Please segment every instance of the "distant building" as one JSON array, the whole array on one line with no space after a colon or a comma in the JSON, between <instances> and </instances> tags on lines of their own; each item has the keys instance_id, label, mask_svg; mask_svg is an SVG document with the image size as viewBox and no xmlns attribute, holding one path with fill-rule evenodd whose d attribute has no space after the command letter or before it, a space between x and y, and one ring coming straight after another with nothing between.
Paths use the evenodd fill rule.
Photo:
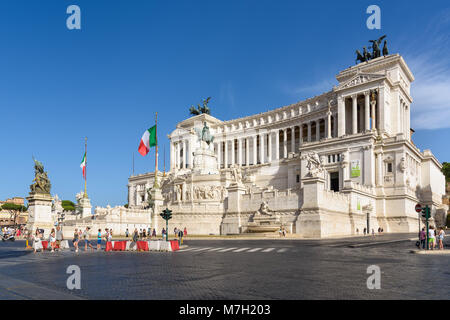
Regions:
<instances>
[{"instance_id":1,"label":"distant building","mask_svg":"<svg viewBox=\"0 0 450 320\"><path fill-rule=\"evenodd\" d=\"M21 212L17 212L9 210L0 210L0 225L1 227L18 225L26 224L26 223L28 219L28 213L27 211ZM24 206L24 198L20 197L15 197L8 199L5 201L0 201L0 206L7 203Z\"/></svg>"}]
</instances>

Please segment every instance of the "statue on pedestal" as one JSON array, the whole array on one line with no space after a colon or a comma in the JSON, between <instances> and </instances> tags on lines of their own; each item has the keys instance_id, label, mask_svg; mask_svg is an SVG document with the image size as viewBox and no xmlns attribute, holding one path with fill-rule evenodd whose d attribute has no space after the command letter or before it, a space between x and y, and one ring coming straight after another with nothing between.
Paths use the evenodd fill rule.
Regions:
<instances>
[{"instance_id":1,"label":"statue on pedestal","mask_svg":"<svg viewBox=\"0 0 450 320\"><path fill-rule=\"evenodd\" d=\"M263 201L260 206L260 208L256 213L256 215L259 215L272 216L272 214L270 212L268 205L266 201Z\"/></svg>"},{"instance_id":2,"label":"statue on pedestal","mask_svg":"<svg viewBox=\"0 0 450 320\"><path fill-rule=\"evenodd\" d=\"M31 193L50 194L51 184L46 171L45 173L44 171L44 167L42 163L37 160L33 158L35 164L34 169L35 167L35 177L33 181L34 182L30 187Z\"/></svg>"},{"instance_id":3,"label":"statue on pedestal","mask_svg":"<svg viewBox=\"0 0 450 320\"><path fill-rule=\"evenodd\" d=\"M317 177L323 170L323 165L322 161L316 152L314 152L306 155L301 158L304 158L302 159L307 161L307 163L306 167L308 170L308 175L311 177Z\"/></svg>"}]
</instances>

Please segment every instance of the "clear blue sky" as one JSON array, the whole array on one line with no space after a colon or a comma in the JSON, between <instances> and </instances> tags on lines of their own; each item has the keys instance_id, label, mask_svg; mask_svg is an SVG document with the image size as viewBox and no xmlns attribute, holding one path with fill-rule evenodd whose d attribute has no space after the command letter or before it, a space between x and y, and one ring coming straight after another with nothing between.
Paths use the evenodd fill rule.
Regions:
<instances>
[{"instance_id":1,"label":"clear blue sky","mask_svg":"<svg viewBox=\"0 0 450 320\"><path fill-rule=\"evenodd\" d=\"M223 120L249 115L296 102L329 90L336 81L334 77L339 71L354 64L354 51L368 44L367 40L388 34L390 52L402 54L417 78L413 86L412 124L416 131L413 139L420 149L430 148L440 161L450 161L449 139L450 135L450 3L446 1L257 1L238 0L224 1L143 1L55 0L37 1L5 0L0 2L0 60L1 152L0 199L16 196L27 196L34 175L32 155L43 162L52 182L52 194L58 194L60 198L73 200L83 186L80 164L84 150L84 137L88 136L88 192L94 205L119 205L127 202L127 181L132 169L132 155L135 154L135 173L143 173L154 169L154 151L144 158L136 152L143 131L154 124L154 112L159 112L160 169L163 164L163 149L165 144L167 164L169 155L167 134L174 129L176 123L188 117L188 107L211 95L212 115ZM365 9L373 3L381 7L381 30L367 30ZM66 26L66 8L74 3L81 8L81 30L68 30Z\"/></svg>"}]
</instances>

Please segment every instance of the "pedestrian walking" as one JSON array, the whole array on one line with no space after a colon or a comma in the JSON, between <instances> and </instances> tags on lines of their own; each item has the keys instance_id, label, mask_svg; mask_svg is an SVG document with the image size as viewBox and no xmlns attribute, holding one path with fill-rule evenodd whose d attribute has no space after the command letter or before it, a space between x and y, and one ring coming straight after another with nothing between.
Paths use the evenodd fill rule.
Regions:
<instances>
[{"instance_id":1,"label":"pedestrian walking","mask_svg":"<svg viewBox=\"0 0 450 320\"><path fill-rule=\"evenodd\" d=\"M146 238L146 232L145 227L142 232L143 237L144 241Z\"/></svg>"},{"instance_id":2,"label":"pedestrian walking","mask_svg":"<svg viewBox=\"0 0 450 320\"><path fill-rule=\"evenodd\" d=\"M356 232L358 236L359 234L359 229L357 227Z\"/></svg>"},{"instance_id":3,"label":"pedestrian walking","mask_svg":"<svg viewBox=\"0 0 450 320\"><path fill-rule=\"evenodd\" d=\"M443 250L444 248L444 244L443 246L444 241L445 233L443 228L440 228L440 230L438 234L439 248L439 250Z\"/></svg>"},{"instance_id":4,"label":"pedestrian walking","mask_svg":"<svg viewBox=\"0 0 450 320\"><path fill-rule=\"evenodd\" d=\"M178 231L178 237L179 245L181 246L183 242L183 232L180 228Z\"/></svg>"},{"instance_id":5,"label":"pedestrian walking","mask_svg":"<svg viewBox=\"0 0 450 320\"><path fill-rule=\"evenodd\" d=\"M282 228L282 233L283 237L286 237L286 230L284 226Z\"/></svg>"},{"instance_id":6,"label":"pedestrian walking","mask_svg":"<svg viewBox=\"0 0 450 320\"><path fill-rule=\"evenodd\" d=\"M434 228L435 227L431 226L429 228L428 243L429 241L429 249L432 250L434 249L435 239L435 235Z\"/></svg>"},{"instance_id":7,"label":"pedestrian walking","mask_svg":"<svg viewBox=\"0 0 450 320\"><path fill-rule=\"evenodd\" d=\"M75 248L75 252L78 252L78 246L80 235L77 228L75 228L73 240L72 241Z\"/></svg>"},{"instance_id":8,"label":"pedestrian walking","mask_svg":"<svg viewBox=\"0 0 450 320\"><path fill-rule=\"evenodd\" d=\"M372 229L372 236L375 236L375 232L373 228Z\"/></svg>"},{"instance_id":9,"label":"pedestrian walking","mask_svg":"<svg viewBox=\"0 0 450 320\"><path fill-rule=\"evenodd\" d=\"M127 237L128 239L129 235L128 227L125 232L126 239Z\"/></svg>"},{"instance_id":10,"label":"pedestrian walking","mask_svg":"<svg viewBox=\"0 0 450 320\"><path fill-rule=\"evenodd\" d=\"M281 238L282 234L282 228L280 225L279 231L279 235Z\"/></svg>"},{"instance_id":11,"label":"pedestrian walking","mask_svg":"<svg viewBox=\"0 0 450 320\"><path fill-rule=\"evenodd\" d=\"M90 239L89 232L90 228L88 227L86 227L85 231L83 233L83 237L85 244L85 251L87 251L87 247L89 246L92 250L94 249L92 245L89 240Z\"/></svg>"},{"instance_id":12,"label":"pedestrian walking","mask_svg":"<svg viewBox=\"0 0 450 320\"><path fill-rule=\"evenodd\" d=\"M419 232L419 236L420 244L422 247L422 249L425 249L426 243L426 235L425 228L421 228L423 229Z\"/></svg>"},{"instance_id":13,"label":"pedestrian walking","mask_svg":"<svg viewBox=\"0 0 450 320\"><path fill-rule=\"evenodd\" d=\"M166 232L164 228L162 228L162 233L161 231L162 235L162 239L164 240L165 234Z\"/></svg>"},{"instance_id":14,"label":"pedestrian walking","mask_svg":"<svg viewBox=\"0 0 450 320\"><path fill-rule=\"evenodd\" d=\"M157 229L153 228L152 237L156 237L156 230Z\"/></svg>"},{"instance_id":15,"label":"pedestrian walking","mask_svg":"<svg viewBox=\"0 0 450 320\"><path fill-rule=\"evenodd\" d=\"M49 238L50 242L51 252L54 252L56 245L56 233L54 228L52 228L50 234Z\"/></svg>"},{"instance_id":16,"label":"pedestrian walking","mask_svg":"<svg viewBox=\"0 0 450 320\"><path fill-rule=\"evenodd\" d=\"M147 235L151 240L151 235L152 237L151 233L151 229L152 228L148 227L147 231Z\"/></svg>"},{"instance_id":17,"label":"pedestrian walking","mask_svg":"<svg viewBox=\"0 0 450 320\"><path fill-rule=\"evenodd\" d=\"M101 248L101 242L102 236L101 229L98 229L97 240L97 250L100 250Z\"/></svg>"},{"instance_id":18,"label":"pedestrian walking","mask_svg":"<svg viewBox=\"0 0 450 320\"><path fill-rule=\"evenodd\" d=\"M177 231L177 227L175 227L174 230L174 237L177 237L178 232Z\"/></svg>"},{"instance_id":19,"label":"pedestrian walking","mask_svg":"<svg viewBox=\"0 0 450 320\"><path fill-rule=\"evenodd\" d=\"M366 234L367 229L365 227L363 230L364 237Z\"/></svg>"},{"instance_id":20,"label":"pedestrian walking","mask_svg":"<svg viewBox=\"0 0 450 320\"><path fill-rule=\"evenodd\" d=\"M63 233L60 226L58 225L56 229L56 248L59 250L61 250L61 243L63 239Z\"/></svg>"},{"instance_id":21,"label":"pedestrian walking","mask_svg":"<svg viewBox=\"0 0 450 320\"><path fill-rule=\"evenodd\" d=\"M42 235L37 227L33 240L34 249L34 253L36 253L38 249L43 250L42 242L41 241Z\"/></svg>"},{"instance_id":22,"label":"pedestrian walking","mask_svg":"<svg viewBox=\"0 0 450 320\"><path fill-rule=\"evenodd\" d=\"M184 231L184 237L188 236L187 235L187 229L185 226Z\"/></svg>"}]
</instances>

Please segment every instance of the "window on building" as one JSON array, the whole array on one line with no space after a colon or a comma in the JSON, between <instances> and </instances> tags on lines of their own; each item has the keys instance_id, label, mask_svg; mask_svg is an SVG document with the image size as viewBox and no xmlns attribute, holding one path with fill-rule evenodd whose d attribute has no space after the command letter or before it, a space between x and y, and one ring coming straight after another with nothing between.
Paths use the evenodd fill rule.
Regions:
<instances>
[{"instance_id":1,"label":"window on building","mask_svg":"<svg viewBox=\"0 0 450 320\"><path fill-rule=\"evenodd\" d=\"M387 163L387 171L388 173L392 173L393 172L393 168L392 163Z\"/></svg>"}]
</instances>

